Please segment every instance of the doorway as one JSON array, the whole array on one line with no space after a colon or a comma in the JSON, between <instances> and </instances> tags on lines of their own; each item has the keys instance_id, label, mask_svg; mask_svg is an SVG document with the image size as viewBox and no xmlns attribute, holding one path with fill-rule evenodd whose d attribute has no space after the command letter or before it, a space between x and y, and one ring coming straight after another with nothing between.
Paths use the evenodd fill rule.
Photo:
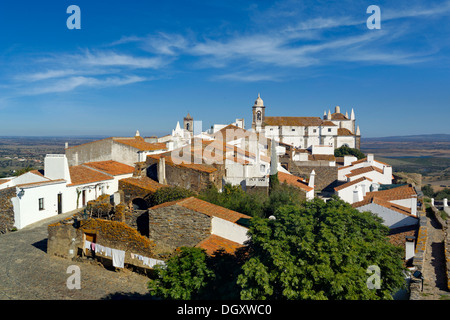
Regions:
<instances>
[{"instance_id":1,"label":"doorway","mask_svg":"<svg viewBox=\"0 0 450 320\"><path fill-rule=\"evenodd\" d=\"M60 214L62 213L62 195L60 192L57 196L57 213Z\"/></svg>"}]
</instances>

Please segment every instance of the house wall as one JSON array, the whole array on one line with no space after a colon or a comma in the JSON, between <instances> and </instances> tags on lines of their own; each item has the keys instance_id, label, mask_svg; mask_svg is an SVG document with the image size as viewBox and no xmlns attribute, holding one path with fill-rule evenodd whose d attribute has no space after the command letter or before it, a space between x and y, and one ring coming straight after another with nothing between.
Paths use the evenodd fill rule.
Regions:
<instances>
[{"instance_id":1,"label":"house wall","mask_svg":"<svg viewBox=\"0 0 450 320\"><path fill-rule=\"evenodd\" d=\"M211 218L208 216L186 208L176 205L153 209L149 208L149 238L154 241L157 245L166 246L170 248L174 248L182 246L194 246L211 234Z\"/></svg>"},{"instance_id":2,"label":"house wall","mask_svg":"<svg viewBox=\"0 0 450 320\"><path fill-rule=\"evenodd\" d=\"M246 241L249 240L249 236L247 235L248 229L244 227L229 221L216 217L212 217L212 223L211 221L212 228L211 233L229 240L242 244Z\"/></svg>"},{"instance_id":3,"label":"house wall","mask_svg":"<svg viewBox=\"0 0 450 320\"><path fill-rule=\"evenodd\" d=\"M358 190L361 194L362 198L367 192L370 192L371 181L363 181L348 187L340 190L336 192L339 197L343 200L351 204L354 202L354 196L353 194L355 189L358 188Z\"/></svg>"},{"instance_id":4,"label":"house wall","mask_svg":"<svg viewBox=\"0 0 450 320\"><path fill-rule=\"evenodd\" d=\"M65 149L65 153L68 160L69 166L79 165L83 163L98 161L102 161L113 160L113 153L112 149L113 141L112 139L104 139L77 146L75 146Z\"/></svg>"},{"instance_id":5,"label":"house wall","mask_svg":"<svg viewBox=\"0 0 450 320\"><path fill-rule=\"evenodd\" d=\"M392 229L405 226L410 226L418 224L418 219L389 209L374 203L370 203L370 204L359 207L356 209L361 212L369 211L382 218L384 222L382 223Z\"/></svg>"},{"instance_id":6,"label":"house wall","mask_svg":"<svg viewBox=\"0 0 450 320\"><path fill-rule=\"evenodd\" d=\"M58 215L57 196L61 192L63 199L63 206L65 199L64 195L66 190L66 185L64 181L63 183L50 184L33 187L24 188L24 194L20 197L13 198L15 214L15 226L20 229L28 225L46 218ZM44 198L44 209L39 211L39 199ZM17 194L21 189L22 188L17 188Z\"/></svg>"}]
</instances>

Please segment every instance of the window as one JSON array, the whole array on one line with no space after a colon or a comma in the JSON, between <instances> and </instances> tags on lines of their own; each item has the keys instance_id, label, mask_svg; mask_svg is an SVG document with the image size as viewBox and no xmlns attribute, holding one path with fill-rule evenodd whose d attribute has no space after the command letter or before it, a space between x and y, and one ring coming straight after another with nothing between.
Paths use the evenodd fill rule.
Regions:
<instances>
[{"instance_id":1,"label":"window","mask_svg":"<svg viewBox=\"0 0 450 320\"><path fill-rule=\"evenodd\" d=\"M262 164L260 166L260 172L265 172L265 166L266 165Z\"/></svg>"},{"instance_id":2,"label":"window","mask_svg":"<svg viewBox=\"0 0 450 320\"><path fill-rule=\"evenodd\" d=\"M317 129L313 129L313 133L316 133L317 131Z\"/></svg>"},{"instance_id":3,"label":"window","mask_svg":"<svg viewBox=\"0 0 450 320\"><path fill-rule=\"evenodd\" d=\"M44 198L39 198L39 210L44 210Z\"/></svg>"},{"instance_id":4,"label":"window","mask_svg":"<svg viewBox=\"0 0 450 320\"><path fill-rule=\"evenodd\" d=\"M293 131L295 131L294 127L292 130Z\"/></svg>"},{"instance_id":5,"label":"window","mask_svg":"<svg viewBox=\"0 0 450 320\"><path fill-rule=\"evenodd\" d=\"M328 128L328 132L331 132L331 128Z\"/></svg>"}]
</instances>

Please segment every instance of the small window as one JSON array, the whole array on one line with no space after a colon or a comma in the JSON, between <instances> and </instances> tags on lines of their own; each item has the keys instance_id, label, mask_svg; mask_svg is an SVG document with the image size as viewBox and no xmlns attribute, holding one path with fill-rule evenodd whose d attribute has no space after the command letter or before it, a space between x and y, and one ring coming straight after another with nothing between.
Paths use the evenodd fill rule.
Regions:
<instances>
[{"instance_id":1,"label":"small window","mask_svg":"<svg viewBox=\"0 0 450 320\"><path fill-rule=\"evenodd\" d=\"M44 198L39 198L39 210L44 210Z\"/></svg>"},{"instance_id":2,"label":"small window","mask_svg":"<svg viewBox=\"0 0 450 320\"><path fill-rule=\"evenodd\" d=\"M331 128L328 128L328 132L331 132Z\"/></svg>"},{"instance_id":3,"label":"small window","mask_svg":"<svg viewBox=\"0 0 450 320\"><path fill-rule=\"evenodd\" d=\"M295 131L294 127L292 130L293 131Z\"/></svg>"},{"instance_id":4,"label":"small window","mask_svg":"<svg viewBox=\"0 0 450 320\"><path fill-rule=\"evenodd\" d=\"M317 131L317 129L313 129L313 133L316 133Z\"/></svg>"},{"instance_id":5,"label":"small window","mask_svg":"<svg viewBox=\"0 0 450 320\"><path fill-rule=\"evenodd\" d=\"M260 172L265 172L265 166L266 165L262 164L260 166Z\"/></svg>"}]
</instances>

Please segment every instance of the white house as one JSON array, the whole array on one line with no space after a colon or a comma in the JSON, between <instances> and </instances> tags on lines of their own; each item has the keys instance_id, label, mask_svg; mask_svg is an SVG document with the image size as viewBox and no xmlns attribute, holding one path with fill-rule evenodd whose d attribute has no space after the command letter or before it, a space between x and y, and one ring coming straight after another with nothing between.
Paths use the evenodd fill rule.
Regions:
<instances>
[{"instance_id":1,"label":"white house","mask_svg":"<svg viewBox=\"0 0 450 320\"><path fill-rule=\"evenodd\" d=\"M347 182L334 188L337 195L343 200L351 204L355 202L362 201L368 192L372 191L373 186L373 180L369 178L365 177L360 177L360 178Z\"/></svg>"},{"instance_id":2,"label":"white house","mask_svg":"<svg viewBox=\"0 0 450 320\"><path fill-rule=\"evenodd\" d=\"M131 177L134 171L134 167L113 161L106 161L87 163L82 165L69 167L66 155L49 155L45 157L43 175L36 171L27 173L11 180L11 187L16 187L16 196L9 199L13 202L15 228L20 229L30 224L55 215L71 211L86 206L87 202L94 199L103 194L113 195L118 189L118 179Z\"/></svg>"},{"instance_id":3,"label":"white house","mask_svg":"<svg viewBox=\"0 0 450 320\"><path fill-rule=\"evenodd\" d=\"M359 160L353 162L349 165L338 168L338 180L341 181L347 181L347 182L356 180L362 177L370 178L374 183L381 184L392 184L392 167L388 164L375 160L373 154L368 154L366 158Z\"/></svg>"},{"instance_id":4,"label":"white house","mask_svg":"<svg viewBox=\"0 0 450 320\"><path fill-rule=\"evenodd\" d=\"M379 216L383 219L385 225L392 229L408 226L416 225L418 223L417 212L417 194L411 185L405 185L385 190L368 192L361 201L355 202L351 205L361 212L365 211L369 211Z\"/></svg>"}]
</instances>

